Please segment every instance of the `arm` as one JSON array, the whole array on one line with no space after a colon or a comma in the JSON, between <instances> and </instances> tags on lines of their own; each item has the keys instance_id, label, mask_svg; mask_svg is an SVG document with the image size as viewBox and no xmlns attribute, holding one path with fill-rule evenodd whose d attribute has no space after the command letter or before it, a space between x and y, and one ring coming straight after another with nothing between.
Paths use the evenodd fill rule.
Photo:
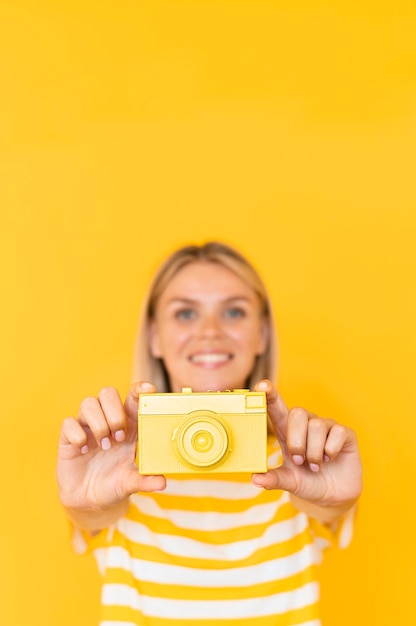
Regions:
<instances>
[{"instance_id":1,"label":"arm","mask_svg":"<svg viewBox=\"0 0 416 626\"><path fill-rule=\"evenodd\" d=\"M58 450L57 477L60 500L69 518L76 526L91 532L97 531L113 523L125 514L128 508L130 495L139 491L152 491L165 489L166 482L163 476L141 476L138 472L135 462L137 435L137 403L140 392L154 391L154 387L148 383L137 383L131 389L123 406L118 391L110 387L101 390L97 398L86 398L81 404L78 419L71 417L64 420L61 430Z\"/></svg>"},{"instance_id":2,"label":"arm","mask_svg":"<svg viewBox=\"0 0 416 626\"><path fill-rule=\"evenodd\" d=\"M261 381L255 388L266 392L269 416L282 450L283 460L281 466L264 474L254 474L253 479L254 484L267 489L281 489L289 492L292 502L297 509L326 524L331 524L353 507L360 495L362 488L362 469L356 436L351 429L337 423L333 420L321 418L301 408L288 409L277 391L269 381Z\"/></svg>"}]
</instances>

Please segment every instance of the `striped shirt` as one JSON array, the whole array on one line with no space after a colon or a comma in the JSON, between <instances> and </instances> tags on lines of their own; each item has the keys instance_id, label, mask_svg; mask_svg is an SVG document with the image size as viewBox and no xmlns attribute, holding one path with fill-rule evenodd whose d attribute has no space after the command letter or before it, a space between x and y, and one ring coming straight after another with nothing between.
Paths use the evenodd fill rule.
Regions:
<instances>
[{"instance_id":1,"label":"striped shirt","mask_svg":"<svg viewBox=\"0 0 416 626\"><path fill-rule=\"evenodd\" d=\"M344 521L335 532L295 509L286 492L261 490L251 483L251 475L243 474L170 476L165 492L134 494L128 513L113 526L88 539L88 549L94 553L103 578L101 626L197 626L214 622L218 626L229 626L234 623L252 626L319 626L319 587L316 568L321 559L323 549L334 543L348 544L351 525ZM278 454L277 444L273 442L268 465L275 466Z\"/></svg>"}]
</instances>

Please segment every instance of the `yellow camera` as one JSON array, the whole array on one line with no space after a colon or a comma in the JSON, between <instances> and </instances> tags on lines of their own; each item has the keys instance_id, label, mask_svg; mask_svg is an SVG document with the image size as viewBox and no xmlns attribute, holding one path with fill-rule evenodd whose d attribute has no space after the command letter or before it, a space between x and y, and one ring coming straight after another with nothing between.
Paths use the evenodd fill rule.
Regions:
<instances>
[{"instance_id":1,"label":"yellow camera","mask_svg":"<svg viewBox=\"0 0 416 626\"><path fill-rule=\"evenodd\" d=\"M216 472L267 472L267 410L265 393L246 390L239 390L220 392L193 393L191 388L183 388L181 393L161 393L141 394L139 399L137 464L141 474L147 475Z\"/></svg>"}]
</instances>

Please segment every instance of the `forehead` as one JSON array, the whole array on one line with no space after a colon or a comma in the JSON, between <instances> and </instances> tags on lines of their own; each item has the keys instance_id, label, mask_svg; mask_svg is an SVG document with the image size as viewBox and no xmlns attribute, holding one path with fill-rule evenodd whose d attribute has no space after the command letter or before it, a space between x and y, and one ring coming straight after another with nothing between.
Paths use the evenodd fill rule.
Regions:
<instances>
[{"instance_id":1,"label":"forehead","mask_svg":"<svg viewBox=\"0 0 416 626\"><path fill-rule=\"evenodd\" d=\"M251 287L233 271L222 265L217 263L205 261L197 261L188 264L180 269L172 278L161 295L161 300L168 301L174 299L189 299L196 300L210 298L226 299L233 298L243 298L257 300L257 296Z\"/></svg>"}]
</instances>

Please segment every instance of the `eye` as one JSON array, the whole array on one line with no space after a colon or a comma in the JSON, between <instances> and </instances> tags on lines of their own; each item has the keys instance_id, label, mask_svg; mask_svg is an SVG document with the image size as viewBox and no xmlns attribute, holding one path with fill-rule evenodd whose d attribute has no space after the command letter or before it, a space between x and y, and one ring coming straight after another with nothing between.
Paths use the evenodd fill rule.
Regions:
<instances>
[{"instance_id":1,"label":"eye","mask_svg":"<svg viewBox=\"0 0 416 626\"><path fill-rule=\"evenodd\" d=\"M236 319L243 318L247 315L244 309L240 307L230 307L224 311L224 314L225 318L230 319Z\"/></svg>"},{"instance_id":2,"label":"eye","mask_svg":"<svg viewBox=\"0 0 416 626\"><path fill-rule=\"evenodd\" d=\"M193 309L189 308L182 308L184 309L180 309L175 312L175 318L182 321L186 321L194 319L196 315L196 313Z\"/></svg>"}]
</instances>

